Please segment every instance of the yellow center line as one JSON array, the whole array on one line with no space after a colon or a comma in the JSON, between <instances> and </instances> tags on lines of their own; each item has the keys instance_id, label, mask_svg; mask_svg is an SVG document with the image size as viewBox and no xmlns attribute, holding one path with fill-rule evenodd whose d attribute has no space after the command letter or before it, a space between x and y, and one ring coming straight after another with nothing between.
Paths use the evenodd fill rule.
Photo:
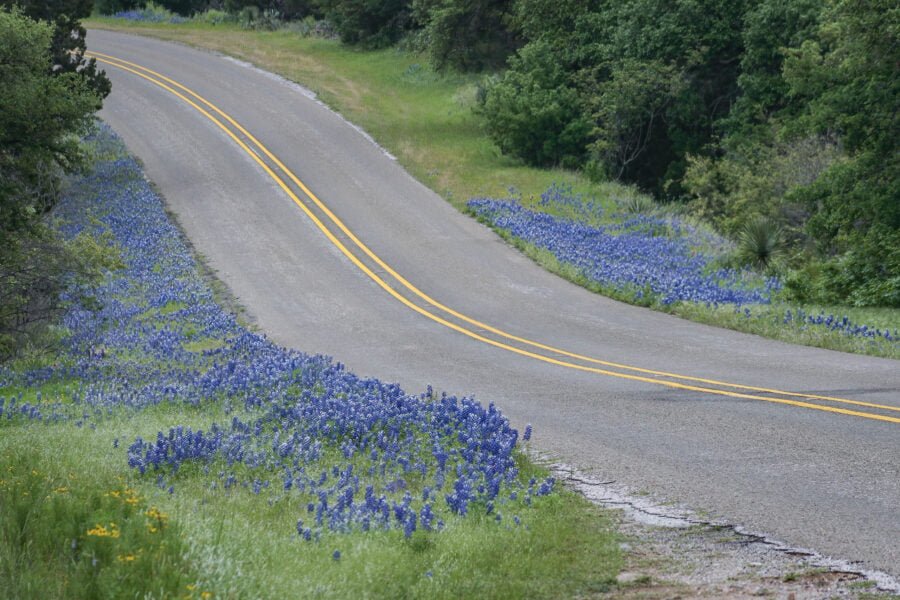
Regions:
<instances>
[{"instance_id":1,"label":"yellow center line","mask_svg":"<svg viewBox=\"0 0 900 600\"><path fill-rule=\"evenodd\" d=\"M594 364L668 378L785 396L826 401L900 412L900 407L882 405L842 398L805 393L790 392L782 390L738 384L711 379L702 378L631 366L589 357L537 342L511 334L457 312L434 299L409 282L387 264L360 240L353 233L312 191L265 146L235 120L211 102L187 87L155 71L137 64L105 54L92 52L93 56L104 58L134 67L161 79L188 93L217 113L249 139L293 181L364 253L413 293L435 307L459 319L502 337L540 349Z\"/></svg>"},{"instance_id":2,"label":"yellow center line","mask_svg":"<svg viewBox=\"0 0 900 600\"><path fill-rule=\"evenodd\" d=\"M257 163L352 263L393 297L414 311L444 326L484 343L518 354L548 363L583 371L681 389L738 398L753 399L890 422L900 423L899 418L797 401L708 388L617 372L571 363L525 350L488 338L451 322L411 302L375 273L345 246L323 222L319 219L262 158L222 122L201 106L171 86L176 87L191 95L222 117L245 136L303 191L355 245L414 294L436 307L459 319L511 340L587 362L653 375L753 391L836 402L889 410L900 410L900 408L825 396L819 396L734 384L623 365L580 355L512 335L468 317L439 303L411 284L380 259L347 228L307 186L261 143L226 113L198 94L172 79L134 63L96 52L88 52L99 61L134 74L164 89L185 102L215 124Z\"/></svg>"}]
</instances>

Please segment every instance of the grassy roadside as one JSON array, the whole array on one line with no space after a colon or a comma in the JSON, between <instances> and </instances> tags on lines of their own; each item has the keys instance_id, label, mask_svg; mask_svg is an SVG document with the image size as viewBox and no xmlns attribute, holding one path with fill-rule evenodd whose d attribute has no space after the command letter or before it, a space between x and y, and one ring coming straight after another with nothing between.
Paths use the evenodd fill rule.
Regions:
<instances>
[{"instance_id":1,"label":"grassy roadside","mask_svg":"<svg viewBox=\"0 0 900 600\"><path fill-rule=\"evenodd\" d=\"M304 543L293 530L300 510L292 503L243 488L227 495L212 489L199 472L180 478L175 494L125 470L124 450L114 451L114 440L150 434L188 416L181 407L172 406L138 417L112 417L92 430L65 424L50 426L42 424L4 425L0 439L0 565L0 587L13 598L96 598L127 597L252 598L351 598L567 597L611 590L622 561L608 516L570 491L554 495L518 514L529 527L501 527L488 515L472 515L454 522L437 535L418 532L407 540L401 531L376 531L326 535L317 543ZM163 527L151 533L150 527L159 523L154 514L162 514ZM98 525L115 535L97 535Z\"/></svg>"},{"instance_id":2,"label":"grassy roadside","mask_svg":"<svg viewBox=\"0 0 900 600\"><path fill-rule=\"evenodd\" d=\"M635 189L614 183L593 183L573 171L534 169L503 156L483 133L472 111L478 87L477 76L436 76L425 64L425 58L393 49L372 52L350 49L330 40L299 36L289 31L261 32L244 30L233 24L184 23L179 25L136 23L119 19L97 18L86 21L88 27L113 29L175 41L228 54L253 63L312 89L324 102L370 133L378 142L389 150L410 173L464 212L471 197L519 197L525 205L532 205L553 183L571 187L574 193L597 199L609 208L636 194ZM838 319L847 316L855 323L885 330L900 329L900 310L775 304L754 309L752 319L740 311L688 303L664 305L642 303L687 319L793 343L890 358L900 358L900 343L875 341L783 319L787 311L801 310L808 315L833 315ZM505 237L539 264L568 280L608 296L610 292L590 283L575 270L557 262L543 250ZM628 295L610 294L620 300L635 303Z\"/></svg>"},{"instance_id":3,"label":"grassy roadside","mask_svg":"<svg viewBox=\"0 0 900 600\"><path fill-rule=\"evenodd\" d=\"M376 380L361 380L330 361L279 348L243 327L221 308L196 261L138 167L103 127L92 139L98 158L95 172L74 182L56 212L63 232L107 233L117 244L125 266L96 289L99 313L71 307L61 324L68 332L59 354L31 356L0 366L0 591L13 598L225 597L348 598L572 597L614 590L622 561L618 539L608 515L576 494L561 489L516 446L519 436L495 408L431 393L416 397Z\"/></svg>"}]
</instances>

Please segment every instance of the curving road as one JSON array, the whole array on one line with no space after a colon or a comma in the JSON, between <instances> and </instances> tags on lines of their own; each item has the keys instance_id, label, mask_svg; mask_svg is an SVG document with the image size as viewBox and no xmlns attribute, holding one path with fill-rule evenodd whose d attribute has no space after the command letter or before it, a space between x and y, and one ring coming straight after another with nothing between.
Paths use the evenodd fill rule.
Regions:
<instances>
[{"instance_id":1,"label":"curving road","mask_svg":"<svg viewBox=\"0 0 900 600\"><path fill-rule=\"evenodd\" d=\"M414 393L427 385L497 403L516 425L534 424L536 447L598 477L669 498L792 544L900 577L900 363L790 345L700 325L599 297L545 272L416 181L360 132L292 84L235 61L170 43L103 31L90 31L90 49L99 55L115 86L101 114L145 163L147 175L158 185L194 245L272 339L291 348L334 355L356 373L398 382Z\"/></svg>"}]
</instances>

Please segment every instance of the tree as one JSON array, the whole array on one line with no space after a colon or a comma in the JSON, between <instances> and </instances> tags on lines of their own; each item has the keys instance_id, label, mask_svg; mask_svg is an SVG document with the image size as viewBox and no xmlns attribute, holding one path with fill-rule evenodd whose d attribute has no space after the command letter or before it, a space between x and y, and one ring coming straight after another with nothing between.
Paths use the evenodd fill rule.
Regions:
<instances>
[{"instance_id":1,"label":"tree","mask_svg":"<svg viewBox=\"0 0 900 600\"><path fill-rule=\"evenodd\" d=\"M8 352L15 334L23 334L34 322L47 320L59 306L58 293L71 276L87 273L97 265L90 254L62 241L45 226L43 219L56 202L60 171L73 171L82 165L84 157L78 139L93 124L93 113L100 107L101 99L88 80L74 71L51 74L53 31L51 25L30 20L15 7L11 11L0 8L0 291L0 355Z\"/></svg>"},{"instance_id":2,"label":"tree","mask_svg":"<svg viewBox=\"0 0 900 600\"><path fill-rule=\"evenodd\" d=\"M510 68L495 82L487 88L480 111L484 115L488 134L504 153L520 158L531 164L546 166L562 165L573 168L583 162L591 128L578 92L571 84L569 75L555 59L547 43L539 40L528 45L510 60Z\"/></svg>"},{"instance_id":3,"label":"tree","mask_svg":"<svg viewBox=\"0 0 900 600\"><path fill-rule=\"evenodd\" d=\"M93 6L93 0L0 0L0 7L20 6L23 14L34 20L49 22L53 27L51 50L52 59L46 67L52 72L57 74L76 73L90 84L90 86L101 98L105 98L111 90L111 83L103 71L98 71L96 61L85 57L86 45L86 31L79 20L90 16Z\"/></svg>"},{"instance_id":4,"label":"tree","mask_svg":"<svg viewBox=\"0 0 900 600\"><path fill-rule=\"evenodd\" d=\"M54 204L57 184L56 170L73 171L82 163L82 153L76 136L87 131L93 119L93 113L100 108L100 99L87 80L72 71L53 75L49 69L53 31L50 26L27 18L16 9L9 11L0 9L0 228L6 241L10 235L34 224Z\"/></svg>"},{"instance_id":5,"label":"tree","mask_svg":"<svg viewBox=\"0 0 900 600\"><path fill-rule=\"evenodd\" d=\"M669 147L658 143L658 138L664 138L667 134L666 114L686 86L682 73L675 68L655 61L641 61L629 59L617 64L610 77L591 98L591 104L595 126L593 132L594 141L591 145L591 153L613 179L621 179L628 174L632 180L640 178L633 172L636 161L642 160L647 164L647 157L657 155ZM667 162L663 159L652 161L661 165Z\"/></svg>"},{"instance_id":6,"label":"tree","mask_svg":"<svg viewBox=\"0 0 900 600\"><path fill-rule=\"evenodd\" d=\"M678 196L688 154L705 153L716 132L716 123L727 113L738 93L737 80L740 68L743 17L753 0L718 0L702 2L695 0L637 0L576 2L572 0L518 0L515 19L527 42L518 55L529 59L510 61L510 70L500 81L532 79L535 98L542 80L523 71L545 62L552 62L563 83L540 92L553 96L574 91L578 99L566 103L567 110L576 105L582 111L578 118L567 115L567 122L593 122L592 134L581 139L585 147L566 150L566 156L591 159L597 171L621 178L661 195ZM507 145L500 148L524 157L537 156L533 151L514 151L508 142L514 138L534 146L533 140L522 132L514 136L499 132L506 123L519 127L524 125L508 117L503 123L491 116L488 103L484 110L495 139L504 138ZM546 142L545 122L536 122L534 136ZM567 147L575 140L570 130L560 129L568 137ZM539 60L534 56L539 51L548 55Z\"/></svg>"},{"instance_id":7,"label":"tree","mask_svg":"<svg viewBox=\"0 0 900 600\"><path fill-rule=\"evenodd\" d=\"M386 47L398 41L412 24L410 0L317 0L323 14L335 27L340 36L342 42L372 48Z\"/></svg>"},{"instance_id":8,"label":"tree","mask_svg":"<svg viewBox=\"0 0 900 600\"><path fill-rule=\"evenodd\" d=\"M836 164L811 185L796 192L795 198L808 206L813 214L806 226L827 266L839 267L825 270L825 280L819 285L825 299L849 300L856 304L882 304L900 306L900 263L896 246L900 240L900 143L900 44L900 7L890 0L837 0L828 4L816 39L808 40L789 52L784 63L784 76L791 98L804 102L804 109L794 121L785 125L788 133L817 133L838 136L848 154L848 160Z\"/></svg>"},{"instance_id":9,"label":"tree","mask_svg":"<svg viewBox=\"0 0 900 600\"><path fill-rule=\"evenodd\" d=\"M507 57L521 44L513 26L513 0L413 0L413 14L416 21L424 26L431 62L437 70L451 69L473 72L496 69L504 65Z\"/></svg>"}]
</instances>

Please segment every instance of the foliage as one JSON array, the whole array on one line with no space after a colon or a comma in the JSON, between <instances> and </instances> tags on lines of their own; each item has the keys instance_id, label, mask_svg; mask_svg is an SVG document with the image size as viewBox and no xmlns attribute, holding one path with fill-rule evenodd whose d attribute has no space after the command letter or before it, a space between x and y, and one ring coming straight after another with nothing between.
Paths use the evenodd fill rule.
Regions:
<instances>
[{"instance_id":1,"label":"foliage","mask_svg":"<svg viewBox=\"0 0 900 600\"><path fill-rule=\"evenodd\" d=\"M621 62L613 72L608 81L603 83L589 101L595 125L590 151L593 158L613 179L627 178L650 155L658 154L652 149L659 146L657 137L666 137L665 115L685 88L683 74L673 67L654 61L640 61L629 59Z\"/></svg>"},{"instance_id":2,"label":"foliage","mask_svg":"<svg viewBox=\"0 0 900 600\"><path fill-rule=\"evenodd\" d=\"M208 5L208 0L156 0L156 3L161 7L184 17L189 17L206 9Z\"/></svg>"},{"instance_id":3,"label":"foliage","mask_svg":"<svg viewBox=\"0 0 900 600\"><path fill-rule=\"evenodd\" d=\"M591 124L583 113L578 93L567 80L566 74L544 42L530 43L510 60L510 69L490 85L479 110L485 115L487 132L502 151L525 160L529 164L548 166L560 165L575 166L583 160Z\"/></svg>"},{"instance_id":4,"label":"foliage","mask_svg":"<svg viewBox=\"0 0 900 600\"><path fill-rule=\"evenodd\" d=\"M759 269L765 269L771 267L781 251L782 241L782 230L778 224L764 217L756 217L745 224L739 235L738 255L742 262L749 264Z\"/></svg>"},{"instance_id":5,"label":"foliage","mask_svg":"<svg viewBox=\"0 0 900 600\"><path fill-rule=\"evenodd\" d=\"M138 9L144 8L146 4L145 0L94 0L94 8L100 15L112 15L123 12Z\"/></svg>"},{"instance_id":6,"label":"foliage","mask_svg":"<svg viewBox=\"0 0 900 600\"><path fill-rule=\"evenodd\" d=\"M73 135L86 132L92 121L92 113L100 107L100 100L87 81L75 73L67 72L54 76L48 70L52 31L49 25L37 23L25 17L15 9L11 12L0 9L0 79L4 82L0 94L0 230L3 234L0 252L4 252L16 233L34 227L55 202L57 187L56 168L72 172L82 164L83 156L77 140Z\"/></svg>"},{"instance_id":7,"label":"foliage","mask_svg":"<svg viewBox=\"0 0 900 600\"><path fill-rule=\"evenodd\" d=\"M219 2L218 7L231 14L237 14L247 7L254 7L261 12L270 11L276 12L286 20L299 20L311 16L318 16L318 0L225 0L223 4ZM208 1L209 8L216 8L216 4Z\"/></svg>"},{"instance_id":8,"label":"foliage","mask_svg":"<svg viewBox=\"0 0 900 600\"><path fill-rule=\"evenodd\" d=\"M104 251L82 239L67 243L60 240L43 225L43 220L57 201L60 170L72 172L84 165L85 156L75 135L86 132L92 123L93 113L100 105L100 99L87 79L74 72L51 73L48 69L53 31L49 25L33 21L14 9L10 12L0 8L0 80L4 81L0 96L0 251L0 357L8 356L28 335L36 332L34 325L46 323L63 306L58 294L72 281L89 280L110 263L103 258Z\"/></svg>"},{"instance_id":9,"label":"foliage","mask_svg":"<svg viewBox=\"0 0 900 600\"><path fill-rule=\"evenodd\" d=\"M197 580L193 565L184 560L185 545L177 527L171 524L167 515L149 504L134 490L117 481L106 481L92 476L80 477L52 462L42 460L39 452L27 447L8 449L0 455L3 472L0 476L0 585L9 598L69 598L173 597Z\"/></svg>"},{"instance_id":10,"label":"foliage","mask_svg":"<svg viewBox=\"0 0 900 600\"><path fill-rule=\"evenodd\" d=\"M94 0L0 0L0 7L20 7L22 13L33 20L44 21L52 25L51 62L43 67L56 74L76 74L89 84L90 88L102 99L110 93L111 85L104 72L97 70L96 60L84 57L86 32L79 20L90 16Z\"/></svg>"},{"instance_id":11,"label":"foliage","mask_svg":"<svg viewBox=\"0 0 900 600\"><path fill-rule=\"evenodd\" d=\"M544 62L553 64L561 73L551 83L531 75L534 60L510 62L510 72L546 92L564 87L576 92L580 119L592 122L591 136L579 141L583 146L569 155L579 156L583 165L591 145L594 170L641 184L645 188L675 195L687 152L700 152L712 138L715 122L725 114L736 92L742 16L747 2L662 2L658 0L632 0L615 4L593 3L587 11L575 3L551 3L538 0L524 0L518 12L522 30L529 39L521 53L545 53ZM507 124L488 109L484 113L495 139L506 136ZM501 145L502 150L530 159L534 154ZM535 127L537 137L545 137L541 126ZM488 100L496 90L490 86L487 91Z\"/></svg>"},{"instance_id":12,"label":"foliage","mask_svg":"<svg viewBox=\"0 0 900 600\"><path fill-rule=\"evenodd\" d=\"M334 26L342 42L369 48L378 48L388 46L398 41L411 25L411 6L409 0L317 0L319 7L323 14Z\"/></svg>"},{"instance_id":13,"label":"foliage","mask_svg":"<svg viewBox=\"0 0 900 600\"><path fill-rule=\"evenodd\" d=\"M821 134L767 145L759 144L746 145L719 158L690 156L683 184L690 193L689 207L692 213L714 225L720 231L728 235L737 236L746 223L763 216L772 220L785 230L785 241L798 248L804 247L809 239L805 227L811 213L809 208L791 195L798 190L814 183L832 166L845 158L841 148L832 138Z\"/></svg>"},{"instance_id":14,"label":"foliage","mask_svg":"<svg viewBox=\"0 0 900 600\"><path fill-rule=\"evenodd\" d=\"M97 282L107 270L120 267L117 254L105 236L80 235L65 241L49 228L41 227L26 235L14 236L4 252L0 254L0 360L22 351L29 342L32 346L41 339L46 327L56 320L73 300L85 306L92 306L91 286Z\"/></svg>"},{"instance_id":15,"label":"foliage","mask_svg":"<svg viewBox=\"0 0 900 600\"><path fill-rule=\"evenodd\" d=\"M436 70L454 69L460 71L474 71L493 70L503 66L507 58L519 45L518 37L512 24L512 11L514 2L510 0L412 0L414 20L423 26L429 54Z\"/></svg>"},{"instance_id":16,"label":"foliage","mask_svg":"<svg viewBox=\"0 0 900 600\"><path fill-rule=\"evenodd\" d=\"M831 4L825 13L818 40L807 40L786 58L784 74L792 95L806 100L805 109L791 127L802 131L829 132L839 136L849 155L848 161L833 166L817 181L796 193L795 198L814 211L807 228L825 262L821 287L827 297L848 299L855 304L880 304L900 307L900 263L897 259L900 224L900 120L896 108L900 92L900 47L896 44L900 31L900 9L894 3L874 0L845 0Z\"/></svg>"},{"instance_id":17,"label":"foliage","mask_svg":"<svg viewBox=\"0 0 900 600\"><path fill-rule=\"evenodd\" d=\"M724 136L723 145L731 151L747 145L762 142L769 143L775 136L769 120L775 116L782 121L802 107L802 103L789 95L789 87L782 76L784 58L789 48L798 47L803 41L812 38L818 27L822 4L821 0L761 0L746 13L742 38L744 49L740 60L739 93L729 114L721 121L720 128Z\"/></svg>"}]
</instances>

